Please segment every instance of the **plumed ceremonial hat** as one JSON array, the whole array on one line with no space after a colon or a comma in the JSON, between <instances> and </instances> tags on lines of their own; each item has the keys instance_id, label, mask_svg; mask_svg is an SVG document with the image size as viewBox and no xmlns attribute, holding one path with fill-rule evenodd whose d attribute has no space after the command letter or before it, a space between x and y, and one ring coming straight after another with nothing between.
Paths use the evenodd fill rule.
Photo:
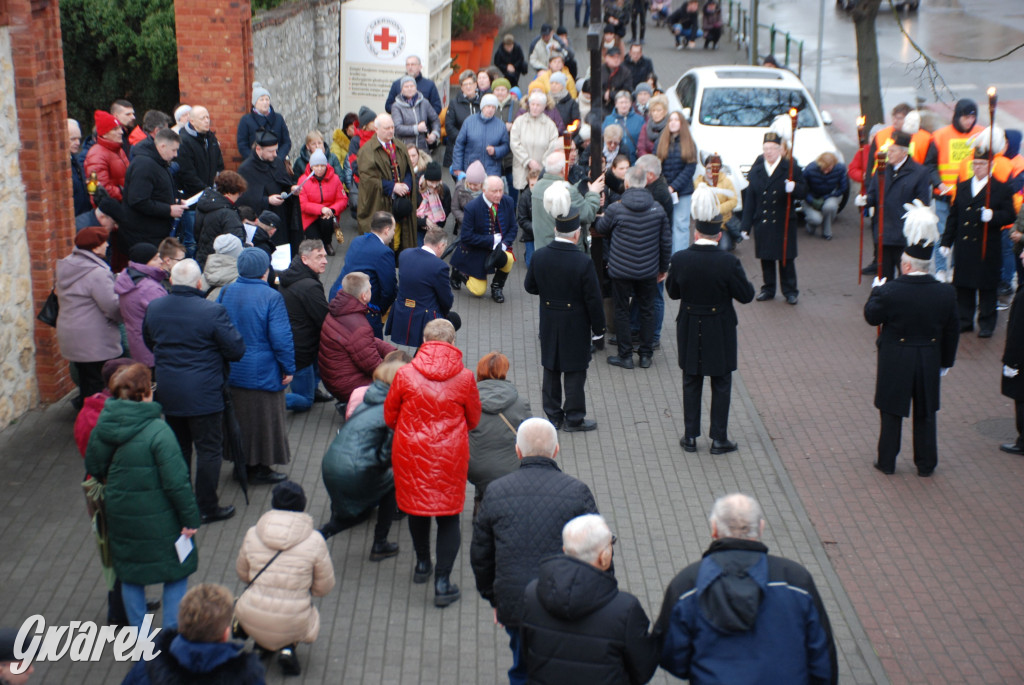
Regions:
<instances>
[{"instance_id":1,"label":"plumed ceremonial hat","mask_svg":"<svg viewBox=\"0 0 1024 685\"><path fill-rule=\"evenodd\" d=\"M912 203L903 204L906 212L903 216L904 222L903 232L907 245L903 252L913 258L930 261L934 246L939 242L938 217L931 207L922 203L918 198Z\"/></svg>"}]
</instances>

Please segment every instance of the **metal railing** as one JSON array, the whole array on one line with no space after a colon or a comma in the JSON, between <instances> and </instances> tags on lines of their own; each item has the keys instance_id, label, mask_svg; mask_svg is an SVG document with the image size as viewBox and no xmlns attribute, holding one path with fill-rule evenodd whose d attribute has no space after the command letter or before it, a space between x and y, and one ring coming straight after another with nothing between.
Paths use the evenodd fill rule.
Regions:
<instances>
[{"instance_id":1,"label":"metal railing","mask_svg":"<svg viewBox=\"0 0 1024 685\"><path fill-rule=\"evenodd\" d=\"M779 39L784 39L784 49L782 66L795 72L798 76L802 78L804 40L793 38L790 32L778 29L775 24L766 24L758 23L757 27L758 31L766 30L768 34L768 54L778 57L776 53L776 44ZM727 5L728 14L727 25L738 49L745 49L749 59L751 46L751 21L750 12L744 7L744 3L738 0L728 0ZM761 55L757 55L757 62L761 62ZM795 58L795 65L790 61Z\"/></svg>"}]
</instances>

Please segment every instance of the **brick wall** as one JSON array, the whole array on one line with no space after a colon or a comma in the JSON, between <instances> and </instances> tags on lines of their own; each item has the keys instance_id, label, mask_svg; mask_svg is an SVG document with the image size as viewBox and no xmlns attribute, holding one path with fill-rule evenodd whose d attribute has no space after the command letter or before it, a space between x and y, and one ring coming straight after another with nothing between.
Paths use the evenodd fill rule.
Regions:
<instances>
[{"instance_id":1,"label":"brick wall","mask_svg":"<svg viewBox=\"0 0 1024 685\"><path fill-rule=\"evenodd\" d=\"M253 62L251 8L249 0L231 0L227 2L209 2L205 0L174 0L180 95L182 101L194 105L203 105L210 111L212 128L217 134L227 168L235 169L242 159L235 145L237 125L240 118L250 110L251 86L253 79Z\"/></svg>"}]
</instances>

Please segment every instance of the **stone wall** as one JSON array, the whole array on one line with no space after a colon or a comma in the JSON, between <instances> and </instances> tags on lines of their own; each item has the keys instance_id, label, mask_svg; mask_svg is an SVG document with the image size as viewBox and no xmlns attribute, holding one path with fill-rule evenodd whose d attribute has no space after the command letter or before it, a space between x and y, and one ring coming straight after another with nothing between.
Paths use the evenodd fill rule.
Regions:
<instances>
[{"instance_id":1,"label":"stone wall","mask_svg":"<svg viewBox=\"0 0 1024 685\"><path fill-rule=\"evenodd\" d=\"M329 145L333 130L341 126L342 114L339 107L338 86L340 82L340 0L297 0L272 10L260 12L253 17L252 27L255 79L270 91L273 108L285 117L293 143L293 151L290 156L294 161L308 131L315 128L323 133Z\"/></svg>"},{"instance_id":2,"label":"stone wall","mask_svg":"<svg viewBox=\"0 0 1024 685\"><path fill-rule=\"evenodd\" d=\"M28 244L26 238L26 210L25 193L18 161L20 144L15 96L15 81L9 27L0 28L0 161L0 210L0 361L0 429L37 403L38 397L35 373L35 346L33 340L34 313Z\"/></svg>"}]
</instances>

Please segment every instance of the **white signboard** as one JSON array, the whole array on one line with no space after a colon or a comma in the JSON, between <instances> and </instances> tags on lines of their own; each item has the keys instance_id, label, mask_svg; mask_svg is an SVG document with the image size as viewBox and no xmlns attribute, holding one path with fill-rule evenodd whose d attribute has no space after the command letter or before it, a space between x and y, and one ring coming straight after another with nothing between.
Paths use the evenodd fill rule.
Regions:
<instances>
[{"instance_id":1,"label":"white signboard","mask_svg":"<svg viewBox=\"0 0 1024 685\"><path fill-rule=\"evenodd\" d=\"M427 40L429 31L429 15L352 9L345 12L345 32L342 40L345 50L344 59L351 65L359 63L381 66L397 66L404 72L405 59L412 55L420 56L425 74L429 73Z\"/></svg>"}]
</instances>

